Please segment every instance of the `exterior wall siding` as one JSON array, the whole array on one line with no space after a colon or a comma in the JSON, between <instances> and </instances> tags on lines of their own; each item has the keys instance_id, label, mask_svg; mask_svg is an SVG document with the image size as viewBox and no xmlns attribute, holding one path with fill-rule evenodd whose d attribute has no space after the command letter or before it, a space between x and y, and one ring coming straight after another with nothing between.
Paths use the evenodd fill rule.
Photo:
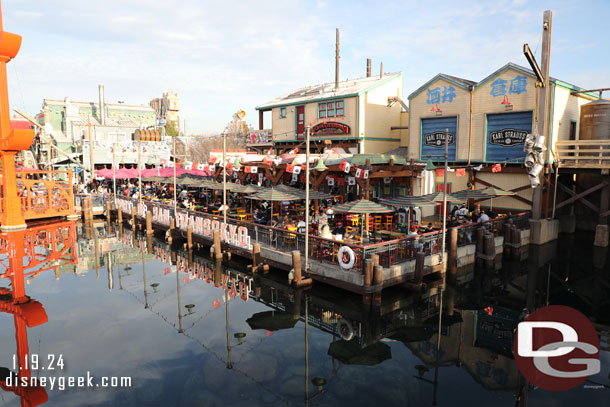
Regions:
<instances>
[{"instance_id":1,"label":"exterior wall siding","mask_svg":"<svg viewBox=\"0 0 610 407\"><path fill-rule=\"evenodd\" d=\"M571 95L571 90L559 85L554 85L554 98L552 120L552 149L554 150L556 141L560 140L564 141L569 140L570 130L570 124L572 121L576 122L576 140L578 138L580 123L580 110L581 106L591 102L590 98L585 98L577 96Z\"/></svg>"},{"instance_id":2,"label":"exterior wall siding","mask_svg":"<svg viewBox=\"0 0 610 407\"><path fill-rule=\"evenodd\" d=\"M470 92L443 79L439 79L427 88L431 90L439 88L441 93L441 102L436 104L441 111L440 116L430 110L435 106L429 103L428 91L421 92L410 100L409 127L408 137L409 157L417 160L426 158L421 158L421 119L442 117L449 116L457 116L457 133L456 137L457 149L457 160L462 161L467 160L470 114ZM455 96L446 98L443 104L443 90L448 89L449 91L451 86L454 90Z\"/></svg>"},{"instance_id":3,"label":"exterior wall siding","mask_svg":"<svg viewBox=\"0 0 610 407\"><path fill-rule=\"evenodd\" d=\"M535 80L531 77L513 69L507 69L506 71L497 76L492 78L474 91L473 98L473 134L471 160L475 162L484 162L487 139L487 114L494 113L503 113L508 112L502 102L505 96L513 107L509 112L524 112L531 111L535 114L536 93ZM517 76L524 77L525 87L519 93L511 92L510 86ZM499 88L498 84L493 84L499 79L504 82L504 95ZM496 96L493 95L494 87Z\"/></svg>"},{"instance_id":4,"label":"exterior wall siding","mask_svg":"<svg viewBox=\"0 0 610 407\"><path fill-rule=\"evenodd\" d=\"M391 126L400 126L401 118L401 106L398 102L388 108L388 97L393 96L397 96L402 98L402 83L403 77L400 75L394 79L379 86L371 90L360 96L363 101L364 113L364 132L359 135L366 137L363 153L383 153L400 146L400 132L397 130L391 131ZM373 140L376 138L385 140Z\"/></svg>"}]
</instances>

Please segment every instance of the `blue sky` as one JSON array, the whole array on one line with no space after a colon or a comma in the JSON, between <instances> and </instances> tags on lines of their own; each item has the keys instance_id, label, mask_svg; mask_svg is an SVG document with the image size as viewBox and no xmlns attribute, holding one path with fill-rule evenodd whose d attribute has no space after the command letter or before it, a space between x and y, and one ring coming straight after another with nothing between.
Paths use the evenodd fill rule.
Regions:
<instances>
[{"instance_id":1,"label":"blue sky","mask_svg":"<svg viewBox=\"0 0 610 407\"><path fill-rule=\"evenodd\" d=\"M97 84L104 84L107 102L122 100L130 104L146 104L169 87L179 93L188 133L209 134L221 131L237 109L246 109L248 122L259 125L255 106L300 87L334 81L334 55L335 27L341 28L341 61L340 76L342 80L365 76L366 58L373 58L373 74L379 74L379 63L383 62L385 72L404 71L405 96L439 72L478 81L509 61L528 66L521 49L528 42L539 57L542 14L545 9L553 10L551 76L587 88L610 87L610 41L606 26L610 8L609 0L589 1L484 0L476 1L306 1L226 1L184 0L175 2L151 0L3 0L2 5L4 30L23 35L23 45L16 59L8 65L8 75L11 106L33 114L40 110L43 98L63 98L68 95L74 100L97 100Z\"/></svg>"}]
</instances>

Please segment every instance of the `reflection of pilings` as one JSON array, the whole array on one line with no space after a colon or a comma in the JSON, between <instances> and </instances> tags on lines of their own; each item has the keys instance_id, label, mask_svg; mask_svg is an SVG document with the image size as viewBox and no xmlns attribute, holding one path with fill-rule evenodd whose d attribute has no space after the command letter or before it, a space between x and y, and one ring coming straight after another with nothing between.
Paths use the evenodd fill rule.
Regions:
<instances>
[{"instance_id":1,"label":"reflection of pilings","mask_svg":"<svg viewBox=\"0 0 610 407\"><path fill-rule=\"evenodd\" d=\"M229 303L228 290L225 290L224 297L225 295L226 325L226 332L227 354L227 363L226 368L228 369L232 369L231 356L230 334L229 325Z\"/></svg>"},{"instance_id":2,"label":"reflection of pilings","mask_svg":"<svg viewBox=\"0 0 610 407\"><path fill-rule=\"evenodd\" d=\"M144 253L142 253L142 263L143 281L144 291L145 305L145 309L149 308L148 301L147 286L146 275L145 262Z\"/></svg>"},{"instance_id":3,"label":"reflection of pilings","mask_svg":"<svg viewBox=\"0 0 610 407\"><path fill-rule=\"evenodd\" d=\"M111 253L107 253L107 257L108 285L109 290L113 290L113 265Z\"/></svg>"},{"instance_id":4,"label":"reflection of pilings","mask_svg":"<svg viewBox=\"0 0 610 407\"><path fill-rule=\"evenodd\" d=\"M308 304L309 300L308 295L305 295L305 398L308 404L309 398L309 387L308 389L309 381L309 353L308 332L308 328L309 324L308 317Z\"/></svg>"},{"instance_id":5,"label":"reflection of pilings","mask_svg":"<svg viewBox=\"0 0 610 407\"><path fill-rule=\"evenodd\" d=\"M177 291L177 297L178 315L179 325L178 332L183 334L184 330L182 328L182 320L181 301L180 280L179 271L177 267L176 268L175 273L176 271ZM175 251L171 253L175 254ZM175 260L173 262L175 265Z\"/></svg>"},{"instance_id":6,"label":"reflection of pilings","mask_svg":"<svg viewBox=\"0 0 610 407\"><path fill-rule=\"evenodd\" d=\"M221 274L222 262L222 258L216 258L215 261L215 267L213 273L213 277L214 285L218 286L219 285L221 284Z\"/></svg>"},{"instance_id":7,"label":"reflection of pilings","mask_svg":"<svg viewBox=\"0 0 610 407\"><path fill-rule=\"evenodd\" d=\"M529 313L533 312L535 308L536 291L537 275L537 268L529 266L528 269L527 281L526 298L526 307Z\"/></svg>"},{"instance_id":8,"label":"reflection of pilings","mask_svg":"<svg viewBox=\"0 0 610 407\"><path fill-rule=\"evenodd\" d=\"M119 287L121 291L123 289L122 284L122 278L120 266L120 260L117 265L118 274L119 282Z\"/></svg>"},{"instance_id":9,"label":"reflection of pilings","mask_svg":"<svg viewBox=\"0 0 610 407\"><path fill-rule=\"evenodd\" d=\"M100 262L99 255L100 257L99 248L99 241L98 236L97 229L93 229L94 246L95 256L95 261L96 275L98 279L100 274L99 271L100 266Z\"/></svg>"},{"instance_id":10,"label":"reflection of pilings","mask_svg":"<svg viewBox=\"0 0 610 407\"><path fill-rule=\"evenodd\" d=\"M293 319L295 320L299 320L300 318L301 309L302 293L302 289L296 289L294 293L295 303L294 301Z\"/></svg>"},{"instance_id":11,"label":"reflection of pilings","mask_svg":"<svg viewBox=\"0 0 610 407\"><path fill-rule=\"evenodd\" d=\"M152 235L148 234L146 238L147 240L147 253L152 255L153 253L154 255L153 237Z\"/></svg>"}]
</instances>

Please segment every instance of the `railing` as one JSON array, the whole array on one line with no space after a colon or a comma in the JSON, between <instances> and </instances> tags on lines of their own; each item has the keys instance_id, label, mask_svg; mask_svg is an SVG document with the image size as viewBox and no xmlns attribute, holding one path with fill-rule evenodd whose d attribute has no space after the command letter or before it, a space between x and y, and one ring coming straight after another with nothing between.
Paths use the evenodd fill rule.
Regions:
<instances>
[{"instance_id":1,"label":"railing","mask_svg":"<svg viewBox=\"0 0 610 407\"><path fill-rule=\"evenodd\" d=\"M379 255L380 265L384 267L389 267L396 264L415 259L418 253L422 252L427 255L440 253L442 249L442 231L434 231L415 236L411 236L400 239L393 240L370 245L364 246L364 255L367 259L371 254L375 254ZM458 231L458 247L460 247L475 243L475 230L482 227L494 234L494 236L503 236L503 224L509 220L520 229L529 229L529 212L523 212L518 214L500 217L481 223L473 223L456 227ZM447 235L446 246L447 251L450 243Z\"/></svg>"},{"instance_id":2,"label":"railing","mask_svg":"<svg viewBox=\"0 0 610 407\"><path fill-rule=\"evenodd\" d=\"M557 141L555 145L556 154L556 158L559 162L559 167L582 168L589 168L602 169L610 168L610 140L572 140L568 141Z\"/></svg>"},{"instance_id":3,"label":"railing","mask_svg":"<svg viewBox=\"0 0 610 407\"><path fill-rule=\"evenodd\" d=\"M74 213L74 198L72 188L70 181L72 178L72 171L21 171L17 173L17 191L21 202L22 214L26 220L65 216L70 215ZM2 210L4 210L4 199L3 201Z\"/></svg>"},{"instance_id":4,"label":"railing","mask_svg":"<svg viewBox=\"0 0 610 407\"><path fill-rule=\"evenodd\" d=\"M427 255L440 253L442 245L442 231L434 231L414 236L409 236L404 238L372 244L362 245L327 239L313 235L309 235L309 258L322 263L338 265L338 254L341 247L346 246L352 249L355 255L355 263L350 272L364 273L364 259L369 258L371 254L379 255L380 266L387 267L415 259L418 253L422 252ZM263 247L274 249L281 252L288 253L296 249L303 253L305 249L305 234L293 231L238 220L227 216L227 222L237 226L246 228L252 243L258 243ZM476 229L482 227L497 236L503 235L503 226L505 222L510 221L521 229L529 229L529 212L500 217L486 222L469 224L456 227L458 231L458 247L475 243L474 233ZM193 211L185 209L177 209L178 214L187 214L205 219L216 220L222 222L222 216ZM153 205L173 212L172 206L150 201L141 201L150 211ZM135 204L138 200L128 200ZM117 197L123 201L128 198ZM448 249L449 239L446 243Z\"/></svg>"},{"instance_id":5,"label":"railing","mask_svg":"<svg viewBox=\"0 0 610 407\"><path fill-rule=\"evenodd\" d=\"M92 194L78 194L74 195L74 201L76 207L82 207L82 200L85 198L90 198L92 203L92 207L105 207L105 202L109 197L108 195L100 194L96 194L90 193Z\"/></svg>"}]
</instances>

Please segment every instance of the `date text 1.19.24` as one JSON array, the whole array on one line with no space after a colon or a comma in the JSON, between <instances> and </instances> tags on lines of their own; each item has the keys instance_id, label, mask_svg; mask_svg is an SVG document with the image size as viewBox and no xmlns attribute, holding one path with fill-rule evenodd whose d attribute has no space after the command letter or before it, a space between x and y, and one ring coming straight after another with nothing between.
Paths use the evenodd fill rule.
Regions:
<instances>
[{"instance_id":1,"label":"date text 1.19.24","mask_svg":"<svg viewBox=\"0 0 610 407\"><path fill-rule=\"evenodd\" d=\"M62 353L58 355L50 354L46 355L46 358L37 354L27 354L22 358L18 358L17 355L13 355L13 369L16 370L64 370L64 362Z\"/></svg>"}]
</instances>

